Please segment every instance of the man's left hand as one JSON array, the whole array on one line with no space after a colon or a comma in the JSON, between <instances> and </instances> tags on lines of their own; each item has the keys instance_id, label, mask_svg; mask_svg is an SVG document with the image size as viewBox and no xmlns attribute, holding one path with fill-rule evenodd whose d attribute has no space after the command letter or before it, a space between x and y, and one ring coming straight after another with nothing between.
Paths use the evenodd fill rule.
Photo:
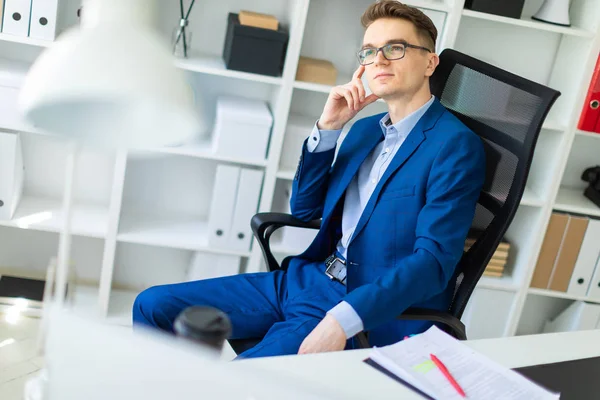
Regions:
<instances>
[{"instance_id":1,"label":"man's left hand","mask_svg":"<svg viewBox=\"0 0 600 400\"><path fill-rule=\"evenodd\" d=\"M304 340L301 345L298 354L318 353L323 352L340 351L344 349L346 344L346 337L343 328L333 316L328 314L313 330Z\"/></svg>"}]
</instances>

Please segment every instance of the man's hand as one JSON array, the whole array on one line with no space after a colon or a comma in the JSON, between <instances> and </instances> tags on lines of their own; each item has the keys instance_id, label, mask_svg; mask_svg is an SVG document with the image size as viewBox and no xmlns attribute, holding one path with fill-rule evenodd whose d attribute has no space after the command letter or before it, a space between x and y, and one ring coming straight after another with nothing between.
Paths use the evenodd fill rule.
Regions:
<instances>
[{"instance_id":1,"label":"man's hand","mask_svg":"<svg viewBox=\"0 0 600 400\"><path fill-rule=\"evenodd\" d=\"M361 78L364 72L365 68L362 64L355 72L351 81L344 85L334 87L329 94L327 101L321 116L318 122L318 128L326 130L335 130L340 129L361 110L368 105L376 101L379 97L374 94L365 97L365 90Z\"/></svg>"},{"instance_id":2,"label":"man's hand","mask_svg":"<svg viewBox=\"0 0 600 400\"><path fill-rule=\"evenodd\" d=\"M330 315L327 315L304 340L300 347L298 354L318 353L323 352L341 351L345 348L346 342L346 337L342 327L334 317Z\"/></svg>"}]
</instances>

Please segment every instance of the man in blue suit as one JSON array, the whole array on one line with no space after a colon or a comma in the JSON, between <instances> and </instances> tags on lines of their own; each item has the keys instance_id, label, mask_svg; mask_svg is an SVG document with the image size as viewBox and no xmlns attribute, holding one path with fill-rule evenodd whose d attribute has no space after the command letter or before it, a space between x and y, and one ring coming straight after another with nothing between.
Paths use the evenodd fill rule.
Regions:
<instances>
[{"instance_id":1,"label":"man in blue suit","mask_svg":"<svg viewBox=\"0 0 600 400\"><path fill-rule=\"evenodd\" d=\"M437 32L431 20L419 10L395 1L381 1L371 5L361 18L365 29L363 45L358 54L360 65L349 84L333 88L312 133L305 142L295 178L290 205L294 216L303 220L322 219L321 226L315 239L303 254L285 259L283 270L153 287L141 293L136 300L133 311L133 322L172 331L174 318L185 308L192 305L211 305L229 314L233 328L232 338L264 338L258 345L239 356L247 357L332 351L353 347L352 338L359 332L368 330L370 344L380 346L400 341L405 335L423 332L432 322L400 321L395 318L410 306L447 310L454 288L454 272L461 255L484 179L485 165L483 146L479 138L443 107L430 91L429 80L440 60L434 51ZM336 152L338 139L343 128L359 111L381 97L387 104L390 112L365 118L355 122ZM361 80L364 73L372 93L367 96Z\"/></svg>"}]
</instances>

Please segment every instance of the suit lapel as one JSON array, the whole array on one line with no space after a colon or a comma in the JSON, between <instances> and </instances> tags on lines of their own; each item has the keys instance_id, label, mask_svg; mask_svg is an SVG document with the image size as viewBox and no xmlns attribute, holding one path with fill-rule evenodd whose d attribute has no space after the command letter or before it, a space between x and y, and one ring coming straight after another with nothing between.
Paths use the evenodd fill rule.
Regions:
<instances>
[{"instance_id":1,"label":"suit lapel","mask_svg":"<svg viewBox=\"0 0 600 400\"><path fill-rule=\"evenodd\" d=\"M394 172L400 168L414 154L417 149L426 138L424 133L432 128L444 111L444 108L436 98L431 106L415 126L400 147L381 178L373 192L359 220L351 240L358 236L368 221L372 213L380 193L384 185Z\"/></svg>"},{"instance_id":2,"label":"suit lapel","mask_svg":"<svg viewBox=\"0 0 600 400\"><path fill-rule=\"evenodd\" d=\"M328 198L325 206L323 215L327 216L338 202L362 164L366 158L383 138L383 133L379 124L379 118L376 124L371 124L355 134L357 138L352 145L345 152L349 157L340 154L336 162L347 163L346 168L340 170L342 175L340 179L332 179L330 184L333 185L332 196Z\"/></svg>"}]
</instances>

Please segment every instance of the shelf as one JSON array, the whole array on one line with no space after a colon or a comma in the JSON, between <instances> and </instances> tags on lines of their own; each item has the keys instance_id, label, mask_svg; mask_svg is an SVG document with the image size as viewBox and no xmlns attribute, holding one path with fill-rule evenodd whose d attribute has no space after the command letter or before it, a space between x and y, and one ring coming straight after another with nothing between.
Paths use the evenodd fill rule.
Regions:
<instances>
[{"instance_id":1,"label":"shelf","mask_svg":"<svg viewBox=\"0 0 600 400\"><path fill-rule=\"evenodd\" d=\"M3 41L24 44L29 45L37 47L48 47L50 46L55 42L49 41L34 39L27 37L17 36L4 33L0 33L0 41Z\"/></svg>"},{"instance_id":2,"label":"shelf","mask_svg":"<svg viewBox=\"0 0 600 400\"><path fill-rule=\"evenodd\" d=\"M581 296L573 295L568 293L545 289L533 288L528 288L528 293L534 295L539 295L548 297L568 299L578 301L584 301L596 303L600 303L600 299L593 299L586 296Z\"/></svg>"},{"instance_id":3,"label":"shelf","mask_svg":"<svg viewBox=\"0 0 600 400\"><path fill-rule=\"evenodd\" d=\"M482 276L475 287L486 289L498 290L510 292L517 292L519 288L514 282L513 278L509 276L497 277L499 278Z\"/></svg>"},{"instance_id":4,"label":"shelf","mask_svg":"<svg viewBox=\"0 0 600 400\"><path fill-rule=\"evenodd\" d=\"M182 155L206 159L236 163L264 167L267 165L267 160L249 159L228 156L215 153L212 149L212 142L205 139L180 146L166 147L160 149L159 152L162 153Z\"/></svg>"},{"instance_id":5,"label":"shelf","mask_svg":"<svg viewBox=\"0 0 600 400\"><path fill-rule=\"evenodd\" d=\"M309 82L299 81L294 81L293 87L297 89L305 90L308 91L319 92L327 94L329 94L331 90L333 87L332 85L328 85Z\"/></svg>"},{"instance_id":6,"label":"shelf","mask_svg":"<svg viewBox=\"0 0 600 400\"><path fill-rule=\"evenodd\" d=\"M446 1L434 0L406 0L402 3L415 7L424 8L434 10L445 12L450 12L450 7L446 3Z\"/></svg>"},{"instance_id":7,"label":"shelf","mask_svg":"<svg viewBox=\"0 0 600 400\"><path fill-rule=\"evenodd\" d=\"M518 26L551 32L561 34L590 38L594 38L594 33L583 29L570 27L564 27L540 22L533 20L529 17L524 17L520 19L507 17L486 13L465 9L464 9L461 14L466 17L476 18L486 20L508 24Z\"/></svg>"},{"instance_id":8,"label":"shelf","mask_svg":"<svg viewBox=\"0 0 600 400\"><path fill-rule=\"evenodd\" d=\"M587 199L583 194L583 189L573 189L564 187L560 187L553 209L561 211L600 217L600 207L596 206L593 202Z\"/></svg>"},{"instance_id":9,"label":"shelf","mask_svg":"<svg viewBox=\"0 0 600 400\"><path fill-rule=\"evenodd\" d=\"M538 207L542 207L544 204L544 200L532 189L526 186L521 200L520 205Z\"/></svg>"},{"instance_id":10,"label":"shelf","mask_svg":"<svg viewBox=\"0 0 600 400\"><path fill-rule=\"evenodd\" d=\"M566 130L566 126L558 121L550 119L547 119L543 122L542 129L558 131L564 131Z\"/></svg>"},{"instance_id":11,"label":"shelf","mask_svg":"<svg viewBox=\"0 0 600 400\"><path fill-rule=\"evenodd\" d=\"M25 229L30 229L51 232L62 232L64 221L62 210L62 201L55 199L29 196L25 196L21 200L12 220L6 221L0 221L0 225ZM72 215L71 234L76 235L99 238L103 238L106 236L108 227L108 208L97 206L79 205L75 204L72 211Z\"/></svg>"},{"instance_id":12,"label":"shelf","mask_svg":"<svg viewBox=\"0 0 600 400\"><path fill-rule=\"evenodd\" d=\"M209 244L207 222L199 219L187 218L182 217L178 218L159 218L147 216L138 216L128 215L123 217L120 226L120 231L117 236L117 240L123 242L189 250L194 251L204 251L213 253L249 257L251 251L243 251L213 248Z\"/></svg>"},{"instance_id":13,"label":"shelf","mask_svg":"<svg viewBox=\"0 0 600 400\"><path fill-rule=\"evenodd\" d=\"M575 134L584 137L588 137L598 139L600 139L600 133L589 132L585 131L577 130Z\"/></svg>"},{"instance_id":14,"label":"shelf","mask_svg":"<svg viewBox=\"0 0 600 400\"><path fill-rule=\"evenodd\" d=\"M283 180L293 180L295 175L296 170L286 169L282 169L284 170L280 170L276 173L276 177Z\"/></svg>"},{"instance_id":15,"label":"shelf","mask_svg":"<svg viewBox=\"0 0 600 400\"><path fill-rule=\"evenodd\" d=\"M193 56L186 59L176 59L175 65L180 68L189 71L239 79L265 83L275 85L279 85L283 82L281 77L275 77L264 75L231 70L227 69L222 58L217 56L201 56L195 57Z\"/></svg>"}]
</instances>

